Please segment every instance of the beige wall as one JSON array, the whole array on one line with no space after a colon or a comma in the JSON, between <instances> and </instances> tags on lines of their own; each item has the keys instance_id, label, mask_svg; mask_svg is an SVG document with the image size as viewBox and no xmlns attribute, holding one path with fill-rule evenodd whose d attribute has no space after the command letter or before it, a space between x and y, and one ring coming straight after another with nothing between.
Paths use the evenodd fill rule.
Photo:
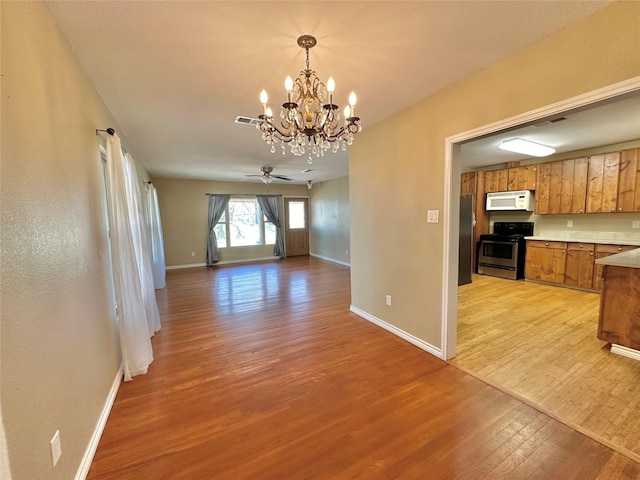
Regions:
<instances>
[{"instance_id":1,"label":"beige wall","mask_svg":"<svg viewBox=\"0 0 640 480\"><path fill-rule=\"evenodd\" d=\"M350 167L351 244L355 246L351 254L353 306L398 328L437 348L441 348L442 299L445 289L442 281L444 225L426 223L427 210L444 208L444 178L445 138L640 75L640 2L618 2L540 42L479 72L425 100L374 125L367 125L350 150ZM393 295L392 307L385 306L385 294ZM453 181L457 184L459 165L454 165Z\"/></svg>"},{"instance_id":2,"label":"beige wall","mask_svg":"<svg viewBox=\"0 0 640 480\"><path fill-rule=\"evenodd\" d=\"M163 229L166 263L167 267L200 264L205 263L206 255L208 200L206 193L239 194L263 194L307 197L309 192L306 185L291 185L274 182L268 186L258 181L248 182L223 182L177 179L154 178L153 183L157 190ZM270 257L273 253L273 246L258 246L254 247L221 248L221 262L246 260Z\"/></svg>"},{"instance_id":3,"label":"beige wall","mask_svg":"<svg viewBox=\"0 0 640 480\"><path fill-rule=\"evenodd\" d=\"M310 192L310 249L311 253L325 258L348 264L350 260L350 220L349 197L349 177L343 177L338 179L315 184Z\"/></svg>"},{"instance_id":4,"label":"beige wall","mask_svg":"<svg viewBox=\"0 0 640 480\"><path fill-rule=\"evenodd\" d=\"M102 172L96 128L118 127L81 68L69 45L40 2L0 2L2 56L1 231L1 402L14 480L74 479L120 365L117 329L109 283ZM49 442L57 429L61 433L62 456L55 469L51 465Z\"/></svg>"}]
</instances>

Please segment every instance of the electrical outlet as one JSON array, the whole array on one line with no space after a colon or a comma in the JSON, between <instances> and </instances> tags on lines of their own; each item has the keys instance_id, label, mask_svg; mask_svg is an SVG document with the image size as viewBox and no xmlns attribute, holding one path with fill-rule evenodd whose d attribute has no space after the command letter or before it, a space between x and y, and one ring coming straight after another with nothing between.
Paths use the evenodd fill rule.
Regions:
<instances>
[{"instance_id":1,"label":"electrical outlet","mask_svg":"<svg viewBox=\"0 0 640 480\"><path fill-rule=\"evenodd\" d=\"M427 215L427 222L430 223L438 223L439 219L439 210L428 210Z\"/></svg>"},{"instance_id":2,"label":"electrical outlet","mask_svg":"<svg viewBox=\"0 0 640 480\"><path fill-rule=\"evenodd\" d=\"M386 295L386 304L387 306L391 306L392 302L391 304L391 297L390 295Z\"/></svg>"},{"instance_id":3,"label":"electrical outlet","mask_svg":"<svg viewBox=\"0 0 640 480\"><path fill-rule=\"evenodd\" d=\"M640 228L640 221L632 221L632 228L636 229Z\"/></svg>"},{"instance_id":4,"label":"electrical outlet","mask_svg":"<svg viewBox=\"0 0 640 480\"><path fill-rule=\"evenodd\" d=\"M195 256L195 252L191 252L191 256L194 257Z\"/></svg>"},{"instance_id":5,"label":"electrical outlet","mask_svg":"<svg viewBox=\"0 0 640 480\"><path fill-rule=\"evenodd\" d=\"M50 442L50 449L51 453L52 465L55 467L62 453L61 446L60 433L57 429Z\"/></svg>"},{"instance_id":6,"label":"electrical outlet","mask_svg":"<svg viewBox=\"0 0 640 480\"><path fill-rule=\"evenodd\" d=\"M568 220L566 225L568 228L572 228L573 226L573 222L572 220Z\"/></svg>"},{"instance_id":7,"label":"electrical outlet","mask_svg":"<svg viewBox=\"0 0 640 480\"><path fill-rule=\"evenodd\" d=\"M346 252L346 256L349 256L349 251L347 248Z\"/></svg>"}]
</instances>

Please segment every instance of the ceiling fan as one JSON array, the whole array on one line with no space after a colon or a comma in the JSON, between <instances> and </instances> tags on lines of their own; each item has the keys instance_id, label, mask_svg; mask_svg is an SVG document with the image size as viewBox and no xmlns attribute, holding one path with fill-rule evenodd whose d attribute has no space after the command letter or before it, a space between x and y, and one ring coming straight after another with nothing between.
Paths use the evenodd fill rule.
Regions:
<instances>
[{"instance_id":1,"label":"ceiling fan","mask_svg":"<svg viewBox=\"0 0 640 480\"><path fill-rule=\"evenodd\" d=\"M271 172L273 171L273 167L268 166L264 166L260 169L262 173L261 175L254 174L256 175L244 175L247 177L259 177L264 184L269 184L275 179L287 181L291 181L294 180L284 175L273 175Z\"/></svg>"}]
</instances>

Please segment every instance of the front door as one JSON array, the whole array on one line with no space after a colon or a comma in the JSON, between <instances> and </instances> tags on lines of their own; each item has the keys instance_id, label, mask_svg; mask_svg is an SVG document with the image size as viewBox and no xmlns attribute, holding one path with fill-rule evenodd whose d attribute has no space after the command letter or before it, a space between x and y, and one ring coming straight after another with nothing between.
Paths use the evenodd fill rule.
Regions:
<instances>
[{"instance_id":1,"label":"front door","mask_svg":"<svg viewBox=\"0 0 640 480\"><path fill-rule=\"evenodd\" d=\"M309 255L309 238L308 215L308 198L285 198L285 234L286 256Z\"/></svg>"}]
</instances>

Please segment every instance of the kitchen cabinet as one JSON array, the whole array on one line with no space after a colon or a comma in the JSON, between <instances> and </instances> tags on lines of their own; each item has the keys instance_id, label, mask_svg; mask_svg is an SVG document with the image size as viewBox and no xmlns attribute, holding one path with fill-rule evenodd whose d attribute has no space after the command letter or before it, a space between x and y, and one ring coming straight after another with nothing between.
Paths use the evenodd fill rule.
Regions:
<instances>
[{"instance_id":1,"label":"kitchen cabinet","mask_svg":"<svg viewBox=\"0 0 640 480\"><path fill-rule=\"evenodd\" d=\"M630 348L640 350L640 291L640 268L635 268L620 266L604 265L604 279L601 297L599 321L598 326L598 338L604 341Z\"/></svg>"},{"instance_id":2,"label":"kitchen cabinet","mask_svg":"<svg viewBox=\"0 0 640 480\"><path fill-rule=\"evenodd\" d=\"M595 263L597 259L639 248L635 246L553 241L527 240L525 276L526 280L531 280L564 285L574 288L599 291L602 289L602 280L603 266Z\"/></svg>"},{"instance_id":3,"label":"kitchen cabinet","mask_svg":"<svg viewBox=\"0 0 640 480\"><path fill-rule=\"evenodd\" d=\"M621 152L613 152L605 154L596 155L589 157L588 175L589 179L587 190L586 213L592 213L617 212L618 184Z\"/></svg>"},{"instance_id":4,"label":"kitchen cabinet","mask_svg":"<svg viewBox=\"0 0 640 480\"><path fill-rule=\"evenodd\" d=\"M484 171L484 183L485 193L503 192L507 191L508 183L508 169L499 169L501 170Z\"/></svg>"},{"instance_id":5,"label":"kitchen cabinet","mask_svg":"<svg viewBox=\"0 0 640 480\"><path fill-rule=\"evenodd\" d=\"M535 213L540 214L584 213L587 187L588 169L588 158L578 158L559 161L542 163L538 165Z\"/></svg>"},{"instance_id":6,"label":"kitchen cabinet","mask_svg":"<svg viewBox=\"0 0 640 480\"><path fill-rule=\"evenodd\" d=\"M472 263L475 272L477 246L480 235L489 233L489 213L485 208L485 172L478 171L476 172L466 172L461 175L461 195L471 194L474 196L473 207L473 211L475 220L475 224L473 228L472 245Z\"/></svg>"},{"instance_id":7,"label":"kitchen cabinet","mask_svg":"<svg viewBox=\"0 0 640 480\"><path fill-rule=\"evenodd\" d=\"M620 157L619 178L617 200L617 212L635 212L640 211L640 148L622 151Z\"/></svg>"},{"instance_id":8,"label":"kitchen cabinet","mask_svg":"<svg viewBox=\"0 0 640 480\"><path fill-rule=\"evenodd\" d=\"M550 241L528 240L526 253L525 276L526 279L560 284L564 283L565 277L565 270L567 250L567 243L559 241Z\"/></svg>"},{"instance_id":9,"label":"kitchen cabinet","mask_svg":"<svg viewBox=\"0 0 640 480\"><path fill-rule=\"evenodd\" d=\"M638 248L637 246L611 245L607 244L596 244L595 249L594 261L612 255L632 250ZM602 290L602 285L603 265L595 264L593 278L593 289L598 291Z\"/></svg>"},{"instance_id":10,"label":"kitchen cabinet","mask_svg":"<svg viewBox=\"0 0 640 480\"><path fill-rule=\"evenodd\" d=\"M577 243L571 242L567 244L567 249L564 284L568 286L571 286L583 289L593 289L593 278L595 255L595 244L591 243Z\"/></svg>"},{"instance_id":11,"label":"kitchen cabinet","mask_svg":"<svg viewBox=\"0 0 640 480\"><path fill-rule=\"evenodd\" d=\"M521 166L508 169L507 178L508 178L507 187L509 191L531 190L535 190L536 188L537 167L534 165L529 165L525 166Z\"/></svg>"}]
</instances>

